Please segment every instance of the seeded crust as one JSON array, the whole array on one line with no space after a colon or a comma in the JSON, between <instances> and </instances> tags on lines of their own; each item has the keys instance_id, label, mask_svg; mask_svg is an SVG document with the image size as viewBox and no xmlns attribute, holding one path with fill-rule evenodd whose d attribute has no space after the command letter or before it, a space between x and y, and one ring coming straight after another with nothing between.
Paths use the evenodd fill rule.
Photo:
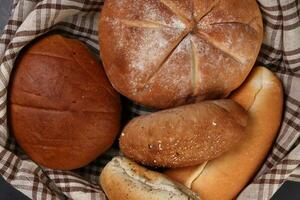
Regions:
<instances>
[{"instance_id":1,"label":"seeded crust","mask_svg":"<svg viewBox=\"0 0 300 200\"><path fill-rule=\"evenodd\" d=\"M196 165L215 158L221 155L240 142L244 135L244 130L247 124L247 112L239 105L231 100L217 100L215 101L205 101L162 111L143 116L138 117L130 121L123 130L120 139L120 148L124 155L138 162L148 166L159 167L164 167L175 168Z\"/></svg>"}]
</instances>

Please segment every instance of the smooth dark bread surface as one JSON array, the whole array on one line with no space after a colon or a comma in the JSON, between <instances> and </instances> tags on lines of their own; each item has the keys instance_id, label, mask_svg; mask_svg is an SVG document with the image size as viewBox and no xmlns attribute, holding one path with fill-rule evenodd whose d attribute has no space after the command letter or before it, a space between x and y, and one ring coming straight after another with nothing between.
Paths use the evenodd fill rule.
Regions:
<instances>
[{"instance_id":1,"label":"smooth dark bread surface","mask_svg":"<svg viewBox=\"0 0 300 200\"><path fill-rule=\"evenodd\" d=\"M119 96L114 90L108 80L100 63L80 41L66 38L59 35L52 35L43 38L36 41L19 57L14 69L10 84L10 94L8 99L9 113L9 122L11 126L11 130L15 137L18 143L30 157L34 161L43 166L56 169L72 169L82 167L90 162L109 148L118 134L120 122L120 103Z\"/></svg>"}]
</instances>

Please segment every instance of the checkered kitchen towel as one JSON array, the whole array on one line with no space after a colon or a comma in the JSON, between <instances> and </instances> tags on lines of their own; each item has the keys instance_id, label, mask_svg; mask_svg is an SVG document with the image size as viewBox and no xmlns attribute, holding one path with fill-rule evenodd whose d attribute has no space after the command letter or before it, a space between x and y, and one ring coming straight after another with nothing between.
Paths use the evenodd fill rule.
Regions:
<instances>
[{"instance_id":1,"label":"checkered kitchen towel","mask_svg":"<svg viewBox=\"0 0 300 200\"><path fill-rule=\"evenodd\" d=\"M98 0L14 0L12 15L0 40L0 165L0 173L5 180L32 199L78 199L82 200L93 199L107 199L97 183L100 170L111 157L117 154L117 150L112 150L86 167L78 170L70 171L59 171L39 167L28 158L16 144L14 140L7 130L7 114L6 108L7 86L12 68L18 54L23 47L35 38L52 30L58 30L85 43L98 54L98 16L104 1ZM267 66L277 74L283 82L285 91L285 111L283 121L279 135L270 154L261 169L251 183L241 193L238 199L269 199L286 180L293 180L300 181L300 146L299 142L300 128L300 0L258 0L264 19L265 35L263 45L257 63ZM132 116L146 113L150 111L130 103Z\"/></svg>"}]
</instances>

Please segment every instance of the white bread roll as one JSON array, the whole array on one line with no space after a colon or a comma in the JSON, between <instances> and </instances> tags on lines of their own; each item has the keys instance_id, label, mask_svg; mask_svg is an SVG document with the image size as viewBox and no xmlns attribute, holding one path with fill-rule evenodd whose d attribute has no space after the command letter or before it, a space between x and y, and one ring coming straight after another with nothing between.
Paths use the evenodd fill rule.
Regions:
<instances>
[{"instance_id":1,"label":"white bread roll","mask_svg":"<svg viewBox=\"0 0 300 200\"><path fill-rule=\"evenodd\" d=\"M235 198L239 193L253 177L263 162L275 139L280 125L282 113L283 97L282 87L280 82L276 76L270 71L263 67L256 67L242 86L229 97L241 105L249 112L248 125L246 129L246 134L241 143L231 150L215 160L209 161L203 169L203 165L193 167L167 171L167 175L191 188L194 191L198 193L202 200L213 200L218 199L227 200Z\"/></svg>"},{"instance_id":2,"label":"white bread roll","mask_svg":"<svg viewBox=\"0 0 300 200\"><path fill-rule=\"evenodd\" d=\"M198 196L187 188L179 183L173 182L164 175L160 173L149 170L123 157L115 157L112 161L107 164L103 170L100 177L100 183L109 200L177 200L200 200Z\"/></svg>"}]
</instances>

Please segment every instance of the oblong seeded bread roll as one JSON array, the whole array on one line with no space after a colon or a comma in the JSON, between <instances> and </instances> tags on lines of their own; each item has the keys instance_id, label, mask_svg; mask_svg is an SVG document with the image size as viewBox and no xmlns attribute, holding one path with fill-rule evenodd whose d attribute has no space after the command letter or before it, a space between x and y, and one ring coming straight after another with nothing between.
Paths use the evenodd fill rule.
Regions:
<instances>
[{"instance_id":1,"label":"oblong seeded bread roll","mask_svg":"<svg viewBox=\"0 0 300 200\"><path fill-rule=\"evenodd\" d=\"M239 142L242 138L244 134L244 130L247 123L247 114L243 108L238 104L231 100L217 100L215 101L206 101L157 112L147 115L138 117L130 121L123 130L120 139L120 148L124 155L138 162L148 166L161 167L169 167L173 168L196 165L215 158L227 151Z\"/></svg>"},{"instance_id":2,"label":"oblong seeded bread roll","mask_svg":"<svg viewBox=\"0 0 300 200\"><path fill-rule=\"evenodd\" d=\"M166 174L175 180L179 181L199 194L202 200L213 200L217 199L228 200L235 198L251 179L255 174L263 162L276 136L281 121L283 98L282 86L278 78L270 71L263 67L256 67L242 86L229 97L242 105L248 111L249 117L248 125L246 129L245 138L235 147L226 153L214 160L210 161L205 165L191 167L172 170L167 171Z\"/></svg>"},{"instance_id":3,"label":"oblong seeded bread roll","mask_svg":"<svg viewBox=\"0 0 300 200\"><path fill-rule=\"evenodd\" d=\"M256 1L252 0L148 0L110 0L105 2L99 22L99 36L101 56L108 76L113 85L119 92L138 103L155 108L168 108L195 102L198 100L224 98L232 91L241 85L246 78L254 64L260 48L263 36L262 18Z\"/></svg>"},{"instance_id":4,"label":"oblong seeded bread roll","mask_svg":"<svg viewBox=\"0 0 300 200\"><path fill-rule=\"evenodd\" d=\"M99 181L102 188L110 200L177 200L200 200L198 196L183 185L177 183L170 180L164 175L160 173L149 170L123 157L116 157L108 163L102 171L100 177Z\"/></svg>"}]
</instances>

